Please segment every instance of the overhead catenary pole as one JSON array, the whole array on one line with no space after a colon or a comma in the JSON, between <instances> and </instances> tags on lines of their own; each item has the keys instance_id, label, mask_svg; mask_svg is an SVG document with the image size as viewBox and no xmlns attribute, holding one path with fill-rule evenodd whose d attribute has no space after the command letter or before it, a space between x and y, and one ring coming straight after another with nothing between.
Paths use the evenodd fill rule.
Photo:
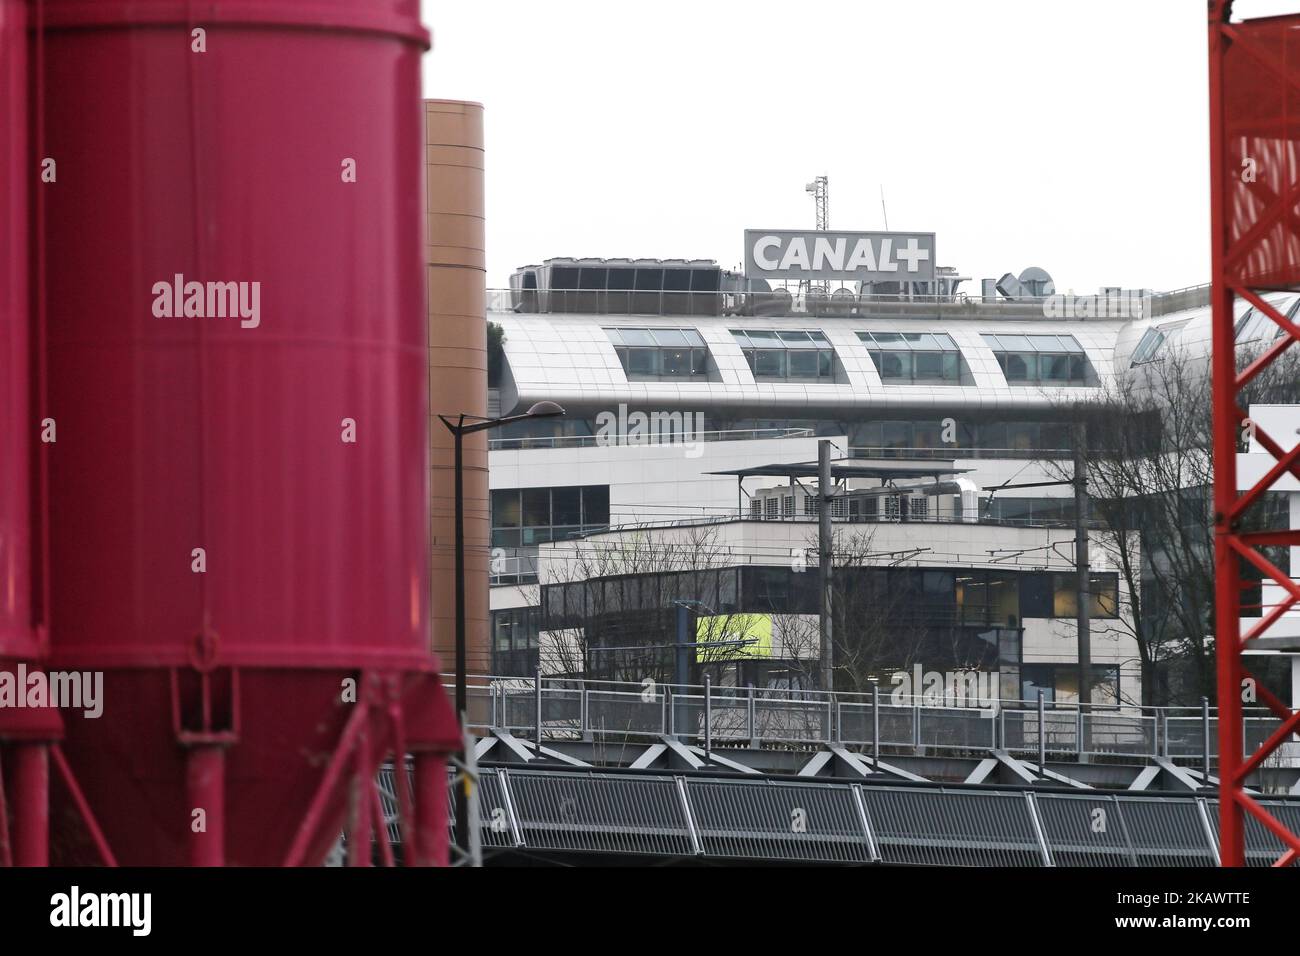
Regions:
<instances>
[{"instance_id":1,"label":"overhead catenary pole","mask_svg":"<svg viewBox=\"0 0 1300 956\"><path fill-rule=\"evenodd\" d=\"M674 728L677 734L685 734L689 713L685 696L686 692L685 688L690 682L690 654L693 645L690 638L690 607L686 602L678 601L676 607L676 639L674 649L674 682L677 686L672 689L678 698L675 705Z\"/></svg>"},{"instance_id":2,"label":"overhead catenary pole","mask_svg":"<svg viewBox=\"0 0 1300 956\"><path fill-rule=\"evenodd\" d=\"M818 514L819 518L818 539L820 581L819 632L820 669L822 689L833 690L834 663L833 658L833 600L832 585L833 563L833 543L831 518L833 493L831 459L832 443L828 440L820 440L818 448L819 478L818 499Z\"/></svg>"},{"instance_id":3,"label":"overhead catenary pole","mask_svg":"<svg viewBox=\"0 0 1300 956\"><path fill-rule=\"evenodd\" d=\"M1087 484L1087 427L1085 422L1079 420L1073 428L1075 520L1075 545L1078 663L1079 707L1085 716L1081 723L1083 730L1079 744L1080 755L1086 754L1089 725L1086 714L1091 702L1092 671L1090 626L1091 596L1088 520L1089 503Z\"/></svg>"},{"instance_id":4,"label":"overhead catenary pole","mask_svg":"<svg viewBox=\"0 0 1300 956\"><path fill-rule=\"evenodd\" d=\"M825 232L829 230L829 215L828 176L822 174L806 185L805 190L814 197L815 207L816 229L820 232ZM823 296L828 296L830 292L830 280L823 280L819 282L810 282L808 287L810 292L816 292Z\"/></svg>"},{"instance_id":5,"label":"overhead catenary pole","mask_svg":"<svg viewBox=\"0 0 1300 956\"><path fill-rule=\"evenodd\" d=\"M464 415L461 415L457 427L453 429L454 443L454 533L455 561L454 574L455 600L454 605L455 711L463 734L467 721L466 655L465 640L466 629L465 600L463 470L463 455ZM471 783L464 770L466 755L463 751L455 757L458 765L458 779L455 788L455 837L454 850L459 856L453 863L462 862L469 846L469 826L468 797Z\"/></svg>"},{"instance_id":6,"label":"overhead catenary pole","mask_svg":"<svg viewBox=\"0 0 1300 956\"><path fill-rule=\"evenodd\" d=\"M454 609L455 709L463 732L468 725L467 700L466 627L466 558L464 520L463 439L465 435L487 430L527 419L563 416L564 410L554 402L545 401L534 404L523 414L494 419L461 413L454 418L441 414L437 415L454 438ZM473 781L469 773L466 753L462 752L453 757L458 770L455 790L455 841L452 849L453 863L469 861L469 865L476 865L470 853L471 838L470 829L469 794Z\"/></svg>"}]
</instances>

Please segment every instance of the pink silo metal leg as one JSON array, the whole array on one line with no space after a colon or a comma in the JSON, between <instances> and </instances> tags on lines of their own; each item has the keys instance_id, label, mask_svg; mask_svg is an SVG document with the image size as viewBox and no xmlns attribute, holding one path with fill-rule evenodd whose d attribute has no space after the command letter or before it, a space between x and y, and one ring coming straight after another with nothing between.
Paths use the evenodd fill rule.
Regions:
<instances>
[{"instance_id":1,"label":"pink silo metal leg","mask_svg":"<svg viewBox=\"0 0 1300 956\"><path fill-rule=\"evenodd\" d=\"M370 794L370 803L373 819L375 842L378 848L382 866L391 868L395 866L395 858L389 836L378 792Z\"/></svg>"},{"instance_id":2,"label":"pink silo metal leg","mask_svg":"<svg viewBox=\"0 0 1300 956\"><path fill-rule=\"evenodd\" d=\"M10 835L8 805L8 799L5 788L5 781L3 771L3 748L0 748L0 867L8 867L13 865L12 854L10 843Z\"/></svg>"},{"instance_id":3,"label":"pink silo metal leg","mask_svg":"<svg viewBox=\"0 0 1300 956\"><path fill-rule=\"evenodd\" d=\"M47 743L35 743L19 743L13 749L13 764L12 785L14 826L13 857L16 866L48 867L49 857L49 764Z\"/></svg>"},{"instance_id":4,"label":"pink silo metal leg","mask_svg":"<svg viewBox=\"0 0 1300 956\"><path fill-rule=\"evenodd\" d=\"M190 747L187 758L187 791L191 810L190 833L190 863L195 866L219 867L224 865L225 766L223 746L215 744L201 744ZM203 827L197 830L193 810L203 810Z\"/></svg>"},{"instance_id":5,"label":"pink silo metal leg","mask_svg":"<svg viewBox=\"0 0 1300 956\"><path fill-rule=\"evenodd\" d=\"M369 867L372 861L371 801L373 797L373 784L370 773L370 742L369 731L365 730L358 738L355 760L355 769L350 782L353 805L351 818L352 826L348 833L348 865L352 867Z\"/></svg>"},{"instance_id":6,"label":"pink silo metal leg","mask_svg":"<svg viewBox=\"0 0 1300 956\"><path fill-rule=\"evenodd\" d=\"M111 848L64 754L57 742L51 745L50 752L56 769L62 782L87 829L104 865L115 868L118 864Z\"/></svg>"},{"instance_id":7,"label":"pink silo metal leg","mask_svg":"<svg viewBox=\"0 0 1300 956\"><path fill-rule=\"evenodd\" d=\"M442 866L447 864L448 845L447 788L445 755L440 753L422 752L414 756L415 794L416 799L415 850L412 866Z\"/></svg>"}]
</instances>

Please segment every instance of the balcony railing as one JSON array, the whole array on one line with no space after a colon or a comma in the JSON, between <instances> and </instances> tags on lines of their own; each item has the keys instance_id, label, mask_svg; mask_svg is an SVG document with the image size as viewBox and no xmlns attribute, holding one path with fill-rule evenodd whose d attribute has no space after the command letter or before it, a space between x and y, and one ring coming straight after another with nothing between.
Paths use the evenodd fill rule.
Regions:
<instances>
[{"instance_id":1,"label":"balcony railing","mask_svg":"<svg viewBox=\"0 0 1300 956\"><path fill-rule=\"evenodd\" d=\"M1094 704L1083 710L1075 702L1039 706L1038 701L997 699L969 706L945 706L938 697L896 695L887 687L874 694L734 686L654 684L545 677L531 678L485 676L469 678L469 725L482 731L495 728L542 740L653 739L669 734L709 748L717 746L848 744L870 748L872 752L982 752L997 750L1043 756L1148 759L1163 757L1206 766L1217 759L1217 713L1212 709ZM1244 722L1243 743L1250 753L1281 725L1263 709L1251 709Z\"/></svg>"},{"instance_id":2,"label":"balcony railing","mask_svg":"<svg viewBox=\"0 0 1300 956\"><path fill-rule=\"evenodd\" d=\"M1064 460L1072 458L1072 449L1032 448L988 448L947 445L936 447L863 446L849 446L848 455L853 458L875 459L938 460L986 459Z\"/></svg>"},{"instance_id":3,"label":"balcony railing","mask_svg":"<svg viewBox=\"0 0 1300 956\"><path fill-rule=\"evenodd\" d=\"M675 445L703 442L772 440L816 437L816 431L809 427L775 427L771 428L713 430L683 432L643 433L630 440L624 435L614 439L596 435L570 435L537 437L493 438L489 440L489 449L494 451L586 448L606 446ZM953 460L976 459L1065 460L1072 458L1072 450L1065 448L1005 448L945 445L941 446L849 446L847 453L850 458L892 460Z\"/></svg>"},{"instance_id":4,"label":"balcony railing","mask_svg":"<svg viewBox=\"0 0 1300 956\"><path fill-rule=\"evenodd\" d=\"M833 515L833 524L878 524L973 525L1014 528L1057 529L1075 527L1072 520L1052 518L1027 518L965 517L948 513L909 514L906 519L884 513L873 515ZM737 511L730 509L718 509L712 514L670 519L620 520L613 516L609 525L594 533L649 530L740 521L775 523L805 523L815 526L818 520L815 515L797 513L766 516L754 514L747 507Z\"/></svg>"},{"instance_id":5,"label":"balcony railing","mask_svg":"<svg viewBox=\"0 0 1300 956\"><path fill-rule=\"evenodd\" d=\"M573 448L675 445L690 444L705 441L742 441L815 437L813 428L785 428L741 429L702 431L646 432L631 438L622 434L612 439L596 435L584 435L508 438L489 439L489 450L517 450Z\"/></svg>"}]
</instances>

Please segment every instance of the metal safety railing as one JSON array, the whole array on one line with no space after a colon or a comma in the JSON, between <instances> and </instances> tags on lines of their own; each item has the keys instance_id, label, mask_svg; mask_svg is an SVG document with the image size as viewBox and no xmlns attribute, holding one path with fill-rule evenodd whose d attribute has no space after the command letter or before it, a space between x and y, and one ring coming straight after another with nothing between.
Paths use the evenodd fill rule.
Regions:
<instances>
[{"instance_id":1,"label":"metal safety railing","mask_svg":"<svg viewBox=\"0 0 1300 956\"><path fill-rule=\"evenodd\" d=\"M1145 796L1001 788L733 778L686 774L490 768L481 771L477 793L482 845L487 853L510 851L835 864L1049 867L1210 867L1218 864L1217 803L1206 796ZM1248 862L1268 866L1284 848L1259 825L1247 830ZM1262 802L1269 812L1290 825L1300 824L1300 800L1274 799ZM381 773L381 802L389 820L396 818L392 769ZM390 840L400 843L401 829L390 825Z\"/></svg>"},{"instance_id":2,"label":"metal safety railing","mask_svg":"<svg viewBox=\"0 0 1300 956\"><path fill-rule=\"evenodd\" d=\"M486 310L490 313L592 314L610 316L651 316L668 317L711 316L771 317L792 316L843 317L999 318L1014 319L1054 317L1052 310L1061 297L986 298L981 294L960 292L935 294L862 292L843 286L832 291L785 289L750 291L730 289L711 290L613 289L488 289ZM1208 285L1150 295L1142 304L1154 316L1208 305Z\"/></svg>"},{"instance_id":3,"label":"metal safety railing","mask_svg":"<svg viewBox=\"0 0 1300 956\"><path fill-rule=\"evenodd\" d=\"M708 746L821 745L832 743L859 746L871 752L976 752L997 750L1067 759L1073 757L1164 758L1207 765L1216 761L1218 738L1217 718L1213 709L1106 705L1048 704L1022 700L980 700L901 695L882 688L871 694L773 688L621 682L548 678L472 677L468 689L470 727L483 733L494 728L519 736L549 740L651 740L667 735ZM1259 708L1244 720L1243 744L1251 748L1266 739L1280 726L1276 718Z\"/></svg>"},{"instance_id":4,"label":"metal safety railing","mask_svg":"<svg viewBox=\"0 0 1300 956\"><path fill-rule=\"evenodd\" d=\"M593 534L707 525L712 526L738 521L795 524L806 524L812 527L814 536L818 520L816 516L796 513L768 515L755 513L751 508L731 509L717 508L706 514L683 518L661 519L619 520L617 515L612 515L610 525L570 536L576 538ZM847 514L832 515L834 525L885 524L977 525L1014 528L1057 529L1073 527L1073 522L1066 520L972 516L935 511L923 514L913 513L906 517L881 513L865 515Z\"/></svg>"},{"instance_id":5,"label":"metal safety railing","mask_svg":"<svg viewBox=\"0 0 1300 956\"><path fill-rule=\"evenodd\" d=\"M629 441L624 434L613 438L591 434L489 438L489 449L493 451L588 448L605 446L678 445L703 442L776 440L818 437L815 428L788 426L768 428L646 432ZM1073 455L1071 449L1016 447L989 447L953 444L936 446L865 445L848 447L846 453L851 458L902 460L953 460L976 459L1067 460Z\"/></svg>"},{"instance_id":6,"label":"metal safety railing","mask_svg":"<svg viewBox=\"0 0 1300 956\"><path fill-rule=\"evenodd\" d=\"M1160 316L1197 308L1209 308L1211 285L1206 283L1167 291L1151 298L1151 316Z\"/></svg>"},{"instance_id":7,"label":"metal safety railing","mask_svg":"<svg viewBox=\"0 0 1300 956\"><path fill-rule=\"evenodd\" d=\"M488 313L563 314L675 317L704 316L769 317L794 316L839 317L928 317L1043 318L1050 303L1046 297L984 300L979 294L864 293L841 287L827 294L816 291L799 293L781 289L767 291L715 290L532 289L524 290L490 289L487 293Z\"/></svg>"},{"instance_id":8,"label":"metal safety railing","mask_svg":"<svg viewBox=\"0 0 1300 956\"><path fill-rule=\"evenodd\" d=\"M953 445L919 447L897 446L849 446L847 453L850 458L923 460L1002 459L1024 459L1036 461L1051 460L1069 460L1073 453L1071 449L1014 447L1010 448Z\"/></svg>"},{"instance_id":9,"label":"metal safety railing","mask_svg":"<svg viewBox=\"0 0 1300 956\"><path fill-rule=\"evenodd\" d=\"M610 446L633 446L678 445L700 442L771 440L815 437L815 429L803 427L749 429L646 431L630 439L624 434L612 437L597 435L575 435L493 438L489 439L489 450L526 450L559 448L564 449Z\"/></svg>"},{"instance_id":10,"label":"metal safety railing","mask_svg":"<svg viewBox=\"0 0 1300 956\"><path fill-rule=\"evenodd\" d=\"M834 525L855 524L936 524L977 525L1001 527L1052 529L1073 528L1073 519L1053 517L1002 517L960 513L949 507L932 506L932 510L921 512L912 509L906 516L882 510L872 513L843 513L831 515ZM780 501L779 495L771 498L752 497L748 508L742 508L736 512L738 520L783 523L803 523L814 525L819 521L816 515L793 513L766 514L754 511L752 502ZM698 523L719 523L730 520L731 516L720 511L715 516L689 519ZM604 530L616 531L632 526L657 523L653 522L613 523Z\"/></svg>"}]
</instances>

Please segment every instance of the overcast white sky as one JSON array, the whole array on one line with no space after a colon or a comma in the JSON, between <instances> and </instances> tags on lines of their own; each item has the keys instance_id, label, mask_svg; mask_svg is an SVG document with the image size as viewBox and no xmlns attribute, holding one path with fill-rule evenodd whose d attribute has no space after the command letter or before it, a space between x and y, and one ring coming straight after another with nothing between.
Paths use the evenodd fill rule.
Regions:
<instances>
[{"instance_id":1,"label":"overcast white sky","mask_svg":"<svg viewBox=\"0 0 1300 956\"><path fill-rule=\"evenodd\" d=\"M880 230L882 184L892 229L935 232L939 262L977 280L1037 265L1049 270L1061 291L1091 292L1101 285L1171 289L1208 280L1206 0L664 0L632 3L625 0L464 0L460 3L422 1L424 21L435 35L424 65L425 96L482 101L486 106L488 282L500 288L515 267L555 256L707 258L738 267L744 228L812 228L814 212L803 186L821 172L829 175L831 228ZM1300 2L1238 0L1240 17L1296 11Z\"/></svg>"}]
</instances>

